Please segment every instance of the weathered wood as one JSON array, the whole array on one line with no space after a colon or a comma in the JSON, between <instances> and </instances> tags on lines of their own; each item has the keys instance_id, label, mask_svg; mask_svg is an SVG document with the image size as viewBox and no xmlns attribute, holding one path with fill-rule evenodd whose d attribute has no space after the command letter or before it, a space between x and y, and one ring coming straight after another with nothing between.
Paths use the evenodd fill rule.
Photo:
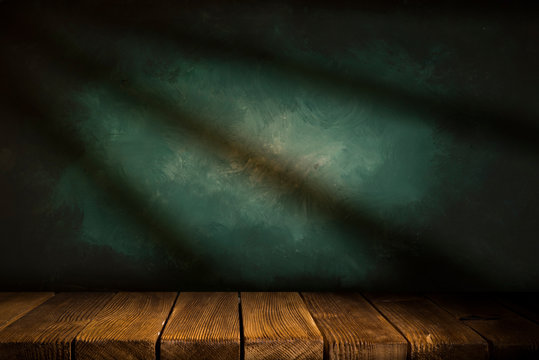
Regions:
<instances>
[{"instance_id":1,"label":"weathered wood","mask_svg":"<svg viewBox=\"0 0 539 360\"><path fill-rule=\"evenodd\" d=\"M113 299L104 307L76 338L74 347L77 360L101 359L144 359L153 360L156 356L156 342L176 298L177 294L172 292L154 292L150 293L136 292L122 292L115 295Z\"/></svg>"},{"instance_id":2,"label":"weathered wood","mask_svg":"<svg viewBox=\"0 0 539 360\"><path fill-rule=\"evenodd\" d=\"M450 294L434 294L429 296L432 300L488 340L491 347L491 354L493 359L539 359L539 326L509 310L493 299L484 295L470 294L466 295Z\"/></svg>"},{"instance_id":3,"label":"weathered wood","mask_svg":"<svg viewBox=\"0 0 539 360\"><path fill-rule=\"evenodd\" d=\"M338 359L407 359L408 343L388 321L359 294L315 293L302 293L303 297L307 306L324 338L324 343L326 358L330 360Z\"/></svg>"},{"instance_id":4,"label":"weathered wood","mask_svg":"<svg viewBox=\"0 0 539 360\"><path fill-rule=\"evenodd\" d=\"M238 296L236 292L194 293L187 292L180 294L161 337L161 344L160 359L165 360L173 359L192 360L240 360L240 330Z\"/></svg>"},{"instance_id":5,"label":"weathered wood","mask_svg":"<svg viewBox=\"0 0 539 360\"><path fill-rule=\"evenodd\" d=\"M534 322L539 324L539 293L507 293L502 295L498 295L498 298L502 304L515 312L528 319Z\"/></svg>"},{"instance_id":6,"label":"weathered wood","mask_svg":"<svg viewBox=\"0 0 539 360\"><path fill-rule=\"evenodd\" d=\"M12 360L17 359L62 359L69 360L71 356L71 343L77 335L103 307L112 297L113 293L60 293L29 312L23 317L4 328L0 333L0 359Z\"/></svg>"},{"instance_id":7,"label":"weathered wood","mask_svg":"<svg viewBox=\"0 0 539 360\"><path fill-rule=\"evenodd\" d=\"M323 360L323 339L304 303L298 293L241 293L241 302L244 331L244 344L245 360L260 360L311 359Z\"/></svg>"},{"instance_id":8,"label":"weathered wood","mask_svg":"<svg viewBox=\"0 0 539 360\"><path fill-rule=\"evenodd\" d=\"M27 313L53 296L55 294L51 292L6 292L4 293L0 293L0 330L1 330Z\"/></svg>"},{"instance_id":9,"label":"weathered wood","mask_svg":"<svg viewBox=\"0 0 539 360\"><path fill-rule=\"evenodd\" d=\"M424 297L412 296L370 295L366 296L377 308L406 338L409 342L411 359L488 359L488 343L471 329L460 322L447 312Z\"/></svg>"}]
</instances>

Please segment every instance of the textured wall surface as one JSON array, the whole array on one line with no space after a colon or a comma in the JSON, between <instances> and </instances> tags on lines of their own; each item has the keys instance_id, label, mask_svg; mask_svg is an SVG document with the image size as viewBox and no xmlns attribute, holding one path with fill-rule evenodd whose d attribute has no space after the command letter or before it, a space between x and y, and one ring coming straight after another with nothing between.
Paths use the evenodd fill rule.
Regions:
<instances>
[{"instance_id":1,"label":"textured wall surface","mask_svg":"<svg viewBox=\"0 0 539 360\"><path fill-rule=\"evenodd\" d=\"M69 5L63 2L43 4L8 1L0 3L2 36L0 132L0 189L1 203L0 284L2 288L102 289L106 288L175 289L444 289L539 290L538 236L539 188L538 18L535 11L522 7L423 6L396 2L382 6L261 3L246 2L166 4L122 1L114 5Z\"/></svg>"}]
</instances>

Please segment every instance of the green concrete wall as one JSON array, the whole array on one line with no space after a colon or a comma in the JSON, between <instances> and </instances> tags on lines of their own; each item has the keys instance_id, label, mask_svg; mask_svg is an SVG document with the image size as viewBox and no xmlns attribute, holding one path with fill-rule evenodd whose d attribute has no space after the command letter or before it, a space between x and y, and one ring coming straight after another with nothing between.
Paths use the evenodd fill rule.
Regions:
<instances>
[{"instance_id":1,"label":"green concrete wall","mask_svg":"<svg viewBox=\"0 0 539 360\"><path fill-rule=\"evenodd\" d=\"M6 288L101 289L450 289L539 290L537 224L539 211L538 122L537 16L523 8L447 6L427 7L414 4L335 6L297 3L164 4L156 5L125 1L115 6L19 4L7 1L3 6L2 113L0 156L3 234L0 255L1 285Z\"/></svg>"}]
</instances>

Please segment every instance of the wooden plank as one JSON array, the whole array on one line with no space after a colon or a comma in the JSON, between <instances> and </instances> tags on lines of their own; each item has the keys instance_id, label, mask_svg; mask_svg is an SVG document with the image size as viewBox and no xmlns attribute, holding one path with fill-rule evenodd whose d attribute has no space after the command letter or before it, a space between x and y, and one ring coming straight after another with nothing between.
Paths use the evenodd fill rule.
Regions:
<instances>
[{"instance_id":1,"label":"wooden plank","mask_svg":"<svg viewBox=\"0 0 539 360\"><path fill-rule=\"evenodd\" d=\"M7 292L3 293L0 293L0 330L1 330L27 313L50 298L54 296L54 292Z\"/></svg>"},{"instance_id":2,"label":"wooden plank","mask_svg":"<svg viewBox=\"0 0 539 360\"><path fill-rule=\"evenodd\" d=\"M103 307L112 297L113 293L60 293L48 300L5 328L0 333L0 359L63 359L67 360L71 358L71 343L77 335Z\"/></svg>"},{"instance_id":3,"label":"wooden plank","mask_svg":"<svg viewBox=\"0 0 539 360\"><path fill-rule=\"evenodd\" d=\"M388 321L359 294L315 293L302 293L303 297L307 306L324 338L325 356L328 360L339 359L407 359L408 343Z\"/></svg>"},{"instance_id":4,"label":"wooden plank","mask_svg":"<svg viewBox=\"0 0 539 360\"><path fill-rule=\"evenodd\" d=\"M245 360L259 360L263 359L272 360L295 359L323 360L323 339L304 303L298 293L281 292L277 293L248 292L241 294L241 302L244 331L244 350Z\"/></svg>"},{"instance_id":5,"label":"wooden plank","mask_svg":"<svg viewBox=\"0 0 539 360\"><path fill-rule=\"evenodd\" d=\"M196 293L186 292L180 294L161 337L161 344L160 359L165 360L173 359L192 360L216 359L223 360L240 360L240 331L238 293L234 292Z\"/></svg>"},{"instance_id":6,"label":"wooden plank","mask_svg":"<svg viewBox=\"0 0 539 360\"><path fill-rule=\"evenodd\" d=\"M528 319L534 322L539 324L539 293L507 293L502 295L498 295L498 298L502 304L515 312Z\"/></svg>"},{"instance_id":7,"label":"wooden plank","mask_svg":"<svg viewBox=\"0 0 539 360\"><path fill-rule=\"evenodd\" d=\"M492 358L497 359L539 359L539 326L509 310L493 299L484 295L472 294L465 295L451 294L435 294L428 296L436 303L488 340L491 347Z\"/></svg>"},{"instance_id":8,"label":"wooden plank","mask_svg":"<svg viewBox=\"0 0 539 360\"><path fill-rule=\"evenodd\" d=\"M147 359L152 360L156 358L156 346L159 335L165 323L176 298L177 294L173 292L121 292L116 295L95 317L76 338L74 347L77 360L98 359Z\"/></svg>"},{"instance_id":9,"label":"wooden plank","mask_svg":"<svg viewBox=\"0 0 539 360\"><path fill-rule=\"evenodd\" d=\"M372 295L366 296L388 320L403 334L410 344L410 359L488 359L488 343L471 329L460 322L451 315L424 297L412 296Z\"/></svg>"}]
</instances>

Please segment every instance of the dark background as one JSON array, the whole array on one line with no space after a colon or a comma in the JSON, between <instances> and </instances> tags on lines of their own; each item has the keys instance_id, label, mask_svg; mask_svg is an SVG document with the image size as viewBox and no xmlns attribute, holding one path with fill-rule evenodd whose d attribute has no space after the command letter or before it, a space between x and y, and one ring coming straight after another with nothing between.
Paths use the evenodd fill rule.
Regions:
<instances>
[{"instance_id":1,"label":"dark background","mask_svg":"<svg viewBox=\"0 0 539 360\"><path fill-rule=\"evenodd\" d=\"M537 7L523 2L390 2L169 2L118 1L114 2L4 1L0 3L1 54L0 73L0 290L160 289L423 290L539 291L538 233L539 195L539 88L539 25Z\"/></svg>"}]
</instances>

